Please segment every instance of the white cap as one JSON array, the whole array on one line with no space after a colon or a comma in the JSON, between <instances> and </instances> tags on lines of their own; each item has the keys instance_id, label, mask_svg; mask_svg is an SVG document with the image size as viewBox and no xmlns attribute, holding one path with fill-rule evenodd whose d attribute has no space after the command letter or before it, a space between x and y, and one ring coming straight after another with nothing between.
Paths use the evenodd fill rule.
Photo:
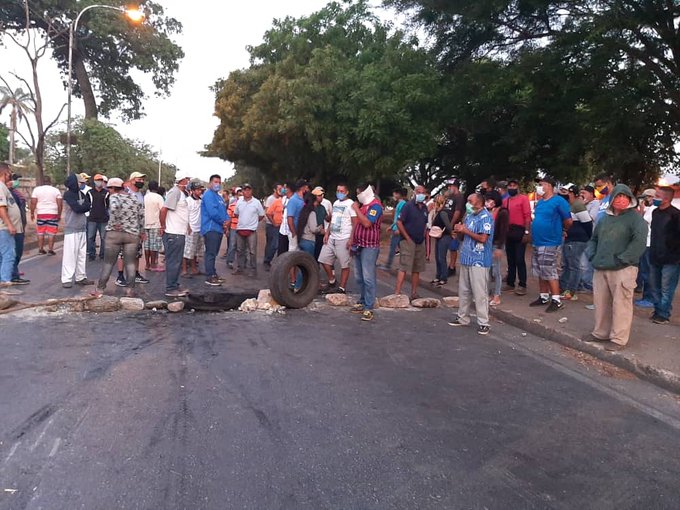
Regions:
<instances>
[{"instance_id":1,"label":"white cap","mask_svg":"<svg viewBox=\"0 0 680 510\"><path fill-rule=\"evenodd\" d=\"M175 182L178 182L185 179L189 179L189 181L192 177L188 172L179 170L181 171L176 172L175 178Z\"/></svg>"}]
</instances>

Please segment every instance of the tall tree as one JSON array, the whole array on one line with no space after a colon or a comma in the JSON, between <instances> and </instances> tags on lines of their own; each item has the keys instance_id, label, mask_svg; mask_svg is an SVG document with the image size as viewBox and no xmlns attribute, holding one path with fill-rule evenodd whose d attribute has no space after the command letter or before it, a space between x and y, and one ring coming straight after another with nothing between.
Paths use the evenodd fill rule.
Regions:
<instances>
[{"instance_id":1,"label":"tall tree","mask_svg":"<svg viewBox=\"0 0 680 510\"><path fill-rule=\"evenodd\" d=\"M381 22L373 14L364 0L352 4L331 2L323 9L307 17L275 20L273 28L266 33L263 44L250 48L251 68L234 72L216 85L216 114L221 120L207 153L249 166L275 177L307 176L321 182L330 182L335 179L377 179L395 174L408 165L433 151L443 125L440 106L443 94L439 74L427 52L418 47L417 41Z\"/></svg>"},{"instance_id":2,"label":"tall tree","mask_svg":"<svg viewBox=\"0 0 680 510\"><path fill-rule=\"evenodd\" d=\"M31 105L31 94L23 91L21 88L12 89L9 85L5 84L0 86L0 114L6 108L10 108L9 145L9 163L12 164L16 161L15 157L16 145L16 136L18 124L29 116L33 111Z\"/></svg>"},{"instance_id":3,"label":"tall tree","mask_svg":"<svg viewBox=\"0 0 680 510\"><path fill-rule=\"evenodd\" d=\"M181 32L181 22L166 15L161 4L153 1L141 1L139 7L146 13L145 21L139 25L131 24L119 13L102 9L94 9L86 13L81 20L75 38L74 65L75 95L83 98L87 118L96 118L99 113L106 116L115 111L119 111L125 119L136 119L143 115L143 101L146 96L133 71L139 71L149 75L158 95L167 95L174 82L177 69L185 53L171 38ZM70 25L82 9L93 4L126 5L119 0L30 0L30 25L26 26L24 8L20 0L0 3L0 27L15 34L34 29L47 38L52 49L52 54L66 78L68 59L68 34ZM93 93L94 89L98 92L99 102Z\"/></svg>"}]
</instances>

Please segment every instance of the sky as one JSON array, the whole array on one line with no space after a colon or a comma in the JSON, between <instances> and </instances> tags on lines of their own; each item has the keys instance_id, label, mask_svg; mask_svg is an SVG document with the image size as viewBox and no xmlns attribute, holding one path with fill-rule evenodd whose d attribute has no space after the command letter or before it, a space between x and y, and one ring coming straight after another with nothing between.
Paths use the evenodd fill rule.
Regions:
<instances>
[{"instance_id":1,"label":"sky","mask_svg":"<svg viewBox=\"0 0 680 510\"><path fill-rule=\"evenodd\" d=\"M245 46L260 44L265 31L271 27L274 18L282 18L288 15L298 17L315 12L327 4L327 0L298 0L287 2L279 0L249 0L245 2L235 2L220 0L202 0L191 2L184 0L158 0L166 9L166 14L179 20L183 25L183 33L175 39L185 52L170 97L156 98L150 85L144 86L148 97L144 104L145 118L126 124L115 117L100 120L112 123L125 137L142 139L162 154L162 160L176 164L181 170L195 173L196 177L205 179L215 172L227 176L232 170L232 165L217 158L202 158L197 153L210 143L218 121L214 115L214 95L209 88L220 78L227 78L228 72L249 66L249 57ZM67 97L56 66L49 58L41 60L40 72L47 118L53 118ZM0 74L13 71L22 76L29 76L29 68L24 55L9 43L0 48ZM73 107L74 116L82 115L84 111L81 99L74 98ZM3 112L0 121L9 124L9 113Z\"/></svg>"}]
</instances>

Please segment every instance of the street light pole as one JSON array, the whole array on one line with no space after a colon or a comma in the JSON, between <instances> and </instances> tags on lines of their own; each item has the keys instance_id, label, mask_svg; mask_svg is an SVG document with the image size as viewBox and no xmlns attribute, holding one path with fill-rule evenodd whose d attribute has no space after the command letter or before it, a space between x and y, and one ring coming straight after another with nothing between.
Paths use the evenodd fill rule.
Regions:
<instances>
[{"instance_id":1,"label":"street light pole","mask_svg":"<svg viewBox=\"0 0 680 510\"><path fill-rule=\"evenodd\" d=\"M67 75L68 87L67 112L66 154L67 162L67 175L71 173L71 142L72 120L72 105L73 83L72 75L73 73L73 54L75 34L78 25L83 14L91 9L98 8L113 10L124 13L133 21L141 21L145 15L136 9L130 9L108 5L98 4L93 4L82 9L70 26L69 33L68 77Z\"/></svg>"}]
</instances>

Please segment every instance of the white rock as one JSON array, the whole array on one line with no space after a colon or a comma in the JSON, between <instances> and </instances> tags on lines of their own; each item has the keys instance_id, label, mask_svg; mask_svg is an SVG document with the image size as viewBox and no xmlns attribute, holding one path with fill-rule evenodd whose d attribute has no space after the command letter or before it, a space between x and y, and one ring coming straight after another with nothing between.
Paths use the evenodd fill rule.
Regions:
<instances>
[{"instance_id":1,"label":"white rock","mask_svg":"<svg viewBox=\"0 0 680 510\"><path fill-rule=\"evenodd\" d=\"M257 310L258 308L258 303L257 299L252 298L245 301L240 305L239 310L245 312L252 312Z\"/></svg>"},{"instance_id":2,"label":"white rock","mask_svg":"<svg viewBox=\"0 0 680 510\"><path fill-rule=\"evenodd\" d=\"M420 308L438 308L441 304L441 300L434 298L420 298L412 301L411 304L413 307Z\"/></svg>"},{"instance_id":3,"label":"white rock","mask_svg":"<svg viewBox=\"0 0 680 510\"><path fill-rule=\"evenodd\" d=\"M459 305L459 297L457 296L447 296L442 299L443 302L446 307L453 308L457 308Z\"/></svg>"},{"instance_id":4,"label":"white rock","mask_svg":"<svg viewBox=\"0 0 680 510\"><path fill-rule=\"evenodd\" d=\"M566 317L562 317L564 318L560 318L558 322L563 324L567 322L568 322L568 318Z\"/></svg>"},{"instance_id":5,"label":"white rock","mask_svg":"<svg viewBox=\"0 0 680 510\"><path fill-rule=\"evenodd\" d=\"M144 310L145 306L143 299L135 298L124 297L119 300L122 310L129 311L140 311Z\"/></svg>"},{"instance_id":6,"label":"white rock","mask_svg":"<svg viewBox=\"0 0 680 510\"><path fill-rule=\"evenodd\" d=\"M167 307L168 311L174 313L178 313L184 310L185 306L185 303L181 301L176 301L178 302L173 302L168 304Z\"/></svg>"},{"instance_id":7,"label":"white rock","mask_svg":"<svg viewBox=\"0 0 680 510\"><path fill-rule=\"evenodd\" d=\"M96 299L87 301L86 308L87 311L99 313L106 312L112 312L120 310L120 302L118 298L113 296L102 296Z\"/></svg>"},{"instance_id":8,"label":"white rock","mask_svg":"<svg viewBox=\"0 0 680 510\"><path fill-rule=\"evenodd\" d=\"M273 298L269 289L264 289L259 291L257 299L258 309L266 311L270 310L274 310L281 307Z\"/></svg>"},{"instance_id":9,"label":"white rock","mask_svg":"<svg viewBox=\"0 0 680 510\"><path fill-rule=\"evenodd\" d=\"M327 303L333 306L337 306L341 307L346 306L350 306L350 300L348 295L340 293L336 293L332 294L327 294L325 297Z\"/></svg>"},{"instance_id":10,"label":"white rock","mask_svg":"<svg viewBox=\"0 0 680 510\"><path fill-rule=\"evenodd\" d=\"M383 297L379 299L380 307L387 308L410 308L410 301L407 295L398 295L394 294Z\"/></svg>"}]
</instances>

